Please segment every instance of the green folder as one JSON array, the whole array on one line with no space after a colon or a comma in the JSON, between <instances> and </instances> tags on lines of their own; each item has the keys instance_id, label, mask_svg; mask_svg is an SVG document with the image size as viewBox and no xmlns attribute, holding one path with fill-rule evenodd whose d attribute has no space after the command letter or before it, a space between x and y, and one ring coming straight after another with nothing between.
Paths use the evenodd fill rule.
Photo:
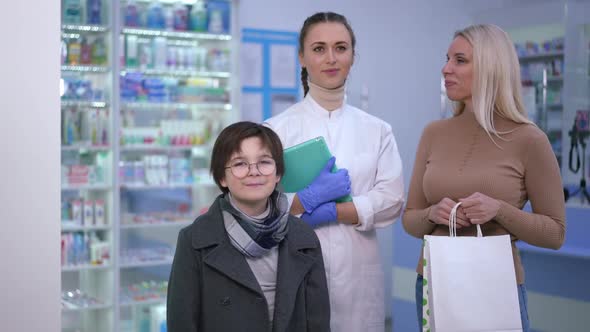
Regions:
<instances>
[{"instance_id":1,"label":"green folder","mask_svg":"<svg viewBox=\"0 0 590 332\"><path fill-rule=\"evenodd\" d=\"M289 193L295 193L309 185L320 173L328 161L332 156L323 137L320 136L288 148L284 150L283 154L285 166L285 173L280 181L283 191ZM348 202L352 201L352 197L348 195L335 200L337 202ZM331 172L335 173L338 169L335 164Z\"/></svg>"}]
</instances>

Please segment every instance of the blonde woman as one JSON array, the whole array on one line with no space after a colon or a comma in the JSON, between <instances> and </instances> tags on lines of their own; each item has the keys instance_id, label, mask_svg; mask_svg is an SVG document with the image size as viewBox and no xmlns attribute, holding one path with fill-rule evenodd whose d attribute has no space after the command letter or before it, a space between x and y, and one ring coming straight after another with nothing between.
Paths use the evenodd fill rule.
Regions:
<instances>
[{"instance_id":1,"label":"blonde woman","mask_svg":"<svg viewBox=\"0 0 590 332\"><path fill-rule=\"evenodd\" d=\"M424 129L417 151L406 207L402 220L405 230L414 237L422 238L426 235L448 235L448 221L451 208L458 202L462 202L457 215L457 236L475 236L476 224L480 224L485 235L511 234L514 263L518 285L523 331L529 331L524 272L515 242L521 240L535 246L557 249L562 245L565 233L565 207L559 166L546 135L528 119L521 98L519 63L512 41L502 29L493 25L472 25L456 33L447 53L447 62L442 69L447 95L455 103L454 116L449 119L433 122ZM422 256L417 269L416 295L419 325L422 321ZM527 201L531 201L532 213L521 210Z\"/></svg>"}]
</instances>

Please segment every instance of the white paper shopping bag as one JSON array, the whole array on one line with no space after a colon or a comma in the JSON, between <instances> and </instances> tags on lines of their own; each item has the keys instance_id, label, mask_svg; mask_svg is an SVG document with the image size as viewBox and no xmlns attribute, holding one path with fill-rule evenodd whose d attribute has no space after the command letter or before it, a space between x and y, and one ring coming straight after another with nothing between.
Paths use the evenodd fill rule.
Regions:
<instances>
[{"instance_id":1,"label":"white paper shopping bag","mask_svg":"<svg viewBox=\"0 0 590 332\"><path fill-rule=\"evenodd\" d=\"M478 237L456 237L456 212L460 202L452 210L449 225L450 237L426 235L424 240L423 331L440 332L508 331L522 331L518 295L510 239L509 235L482 237L481 228L477 225Z\"/></svg>"}]
</instances>

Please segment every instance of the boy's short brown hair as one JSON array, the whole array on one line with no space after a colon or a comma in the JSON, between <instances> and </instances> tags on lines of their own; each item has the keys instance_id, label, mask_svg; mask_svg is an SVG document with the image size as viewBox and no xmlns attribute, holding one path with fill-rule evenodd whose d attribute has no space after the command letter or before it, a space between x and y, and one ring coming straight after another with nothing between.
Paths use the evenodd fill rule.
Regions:
<instances>
[{"instance_id":1,"label":"boy's short brown hair","mask_svg":"<svg viewBox=\"0 0 590 332\"><path fill-rule=\"evenodd\" d=\"M225 193L229 192L228 188L222 186L221 182L225 177L225 172L227 164L234 153L240 152L241 144L245 139L252 137L257 137L262 141L262 146L268 148L276 164L276 175L281 177L284 173L283 147L279 137L273 130L267 127L253 122L245 121L241 121L230 125L223 129L217 138L213 147L211 159L210 171L217 186Z\"/></svg>"}]
</instances>

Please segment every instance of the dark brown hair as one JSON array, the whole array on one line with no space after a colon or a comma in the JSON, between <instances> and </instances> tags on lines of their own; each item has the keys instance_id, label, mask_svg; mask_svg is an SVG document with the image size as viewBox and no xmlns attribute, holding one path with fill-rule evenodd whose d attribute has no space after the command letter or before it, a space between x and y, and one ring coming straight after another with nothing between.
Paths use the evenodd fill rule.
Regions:
<instances>
[{"instance_id":1,"label":"dark brown hair","mask_svg":"<svg viewBox=\"0 0 590 332\"><path fill-rule=\"evenodd\" d=\"M332 22L339 23L343 24L348 31L350 35L352 45L353 55L355 50L356 40L355 35L348 21L345 16L332 12L318 12L311 16L306 19L300 31L299 38L299 54L302 55L304 51L304 42L308 32L315 25L319 23L327 23ZM301 73L301 80L304 90L304 96L308 94L309 88L307 81L308 77L307 69L302 66Z\"/></svg>"},{"instance_id":2,"label":"dark brown hair","mask_svg":"<svg viewBox=\"0 0 590 332\"><path fill-rule=\"evenodd\" d=\"M210 171L218 187L225 193L229 191L227 187L222 187L221 182L225 177L226 166L234 153L240 152L241 144L245 139L252 137L257 137L262 141L262 146L269 149L276 164L276 174L281 177L284 173L283 147L277 134L271 129L265 126L255 123L247 121L242 121L230 125L221 131L214 144L212 152Z\"/></svg>"}]
</instances>

